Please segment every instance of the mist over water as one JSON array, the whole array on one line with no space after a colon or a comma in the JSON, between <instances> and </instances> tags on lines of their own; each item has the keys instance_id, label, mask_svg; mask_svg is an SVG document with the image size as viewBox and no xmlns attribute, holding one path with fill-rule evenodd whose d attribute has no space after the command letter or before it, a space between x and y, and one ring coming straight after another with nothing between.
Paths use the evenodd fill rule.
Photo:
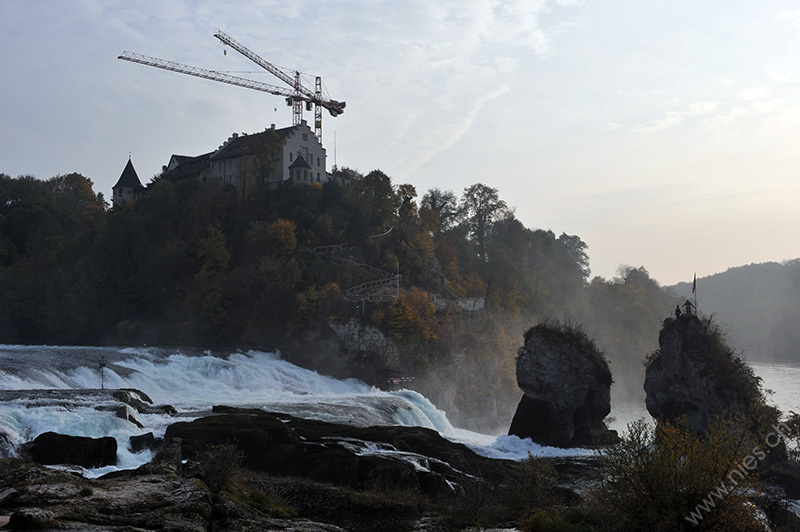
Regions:
<instances>
[{"instance_id":1,"label":"mist over water","mask_svg":"<svg viewBox=\"0 0 800 532\"><path fill-rule=\"evenodd\" d=\"M135 388L147 394L156 405L169 404L178 408L179 415L138 414L143 430L109 412L95 409L103 402L87 392L68 401L43 398L38 394L39 399L5 399L0 402L0 429L15 446L48 431L72 435L96 437L111 436L118 440L118 466L95 470L91 474L101 474L114 469L135 467L150 460L149 452L131 454L127 447L129 436L149 432L161 437L169 424L186 421L209 412L213 405L250 407L330 422L362 426L382 425L417 426L433 429L446 438L467 444L480 454L491 457L519 459L532 455L571 455L592 454L585 450L547 448L515 437L480 434L454 427L445 414L419 393L409 390L381 391L355 379L340 380L298 367L280 359L280 354L251 351L225 354L161 348L121 349L108 348L0 346L0 390L67 389L98 389L101 385L99 362L104 357L103 381L106 388Z\"/></svg>"},{"instance_id":2,"label":"mist over water","mask_svg":"<svg viewBox=\"0 0 800 532\"><path fill-rule=\"evenodd\" d=\"M767 399L769 403L778 407L785 415L791 411L800 412L800 389L797 385L800 380L800 363L749 363L756 375L762 379L762 387L767 393ZM640 401L616 402L612 401L612 412L606 421L610 428L622 433L626 431L628 424L639 419L643 419L649 423L653 423L653 419L646 409L644 399Z\"/></svg>"},{"instance_id":3,"label":"mist over water","mask_svg":"<svg viewBox=\"0 0 800 532\"><path fill-rule=\"evenodd\" d=\"M105 360L104 383L106 388L136 388L149 395L156 405L171 404L178 409L179 415L139 414L144 430L118 418L112 412L95 409L116 404L88 392L67 401L43 398L41 394L31 394L35 399L0 400L0 429L15 446L48 431L72 435L96 437L111 436L117 439L119 464L88 473L95 476L116 469L133 468L152 459L149 452L131 454L127 447L130 435L152 432L161 437L169 424L208 414L212 406L220 404L286 413L304 418L361 426L383 425L420 426L435 430L448 439L466 444L484 456L519 460L529 456L569 456L592 455L590 450L550 448L503 434L482 434L454 427L446 414L419 393L411 390L381 391L355 379L340 380L298 367L280 359L280 354L252 351L227 354L162 348L120 349L111 348L0 346L0 398L5 390L62 389L99 389L101 382L98 364L102 356ZM800 364L752 364L766 389L772 390L771 401L784 411L800 411L800 390L796 385L800 376ZM651 421L643 401L613 402L608 426L623 433L629 423L640 418Z\"/></svg>"}]
</instances>

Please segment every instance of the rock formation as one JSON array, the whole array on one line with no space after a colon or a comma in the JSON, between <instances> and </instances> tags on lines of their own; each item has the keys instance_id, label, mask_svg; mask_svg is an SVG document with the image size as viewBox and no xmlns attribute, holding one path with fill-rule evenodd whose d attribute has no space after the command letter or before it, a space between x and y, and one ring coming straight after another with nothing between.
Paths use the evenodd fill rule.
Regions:
<instances>
[{"instance_id":1,"label":"rock formation","mask_svg":"<svg viewBox=\"0 0 800 532\"><path fill-rule=\"evenodd\" d=\"M129 439L129 448L132 453L137 453L146 450L155 451L163 444L163 439L155 437L153 432L149 432L144 434L131 436Z\"/></svg>"},{"instance_id":2,"label":"rock formation","mask_svg":"<svg viewBox=\"0 0 800 532\"><path fill-rule=\"evenodd\" d=\"M604 356L580 330L558 324L542 323L528 330L525 336L525 343L519 352L516 369L517 383L524 393L509 430L509 434L531 439L541 444L564 447L596 444L612 436L602 421L610 411L610 388L612 381L610 370Z\"/></svg>"},{"instance_id":3,"label":"rock formation","mask_svg":"<svg viewBox=\"0 0 800 532\"><path fill-rule=\"evenodd\" d=\"M228 407L214 407L217 415L186 422L178 422L168 427L165 434L165 442L180 438L183 459L203 460L208 449L234 441L243 456L243 468L277 476L303 478L358 489L379 484L394 489L407 489L417 491L435 499L454 497L468 484L484 482L478 477L489 462L463 445L448 441L432 430L418 427L356 427L301 419L285 414L271 414L253 409L240 409ZM371 449L383 449L385 453L376 453Z\"/></svg>"},{"instance_id":4,"label":"rock formation","mask_svg":"<svg viewBox=\"0 0 800 532\"><path fill-rule=\"evenodd\" d=\"M21 449L21 454L27 455L35 462L46 465L67 464L76 465L86 468L94 468L117 464L117 442L113 437L96 438L63 435L53 432L48 432L40 435L31 442L24 444Z\"/></svg>"},{"instance_id":5,"label":"rock formation","mask_svg":"<svg viewBox=\"0 0 800 532\"><path fill-rule=\"evenodd\" d=\"M692 314L684 314L677 318L667 318L659 335L659 349L647 360L644 387L646 394L646 408L656 420L673 420L685 415L691 427L699 432L707 431L710 421L724 414L752 414L751 407L761 408L764 399L758 379L747 364L743 361L725 344L720 330L708 320L703 320ZM760 413L767 417L766 422L776 422L776 411L764 408Z\"/></svg>"},{"instance_id":6,"label":"rock formation","mask_svg":"<svg viewBox=\"0 0 800 532\"><path fill-rule=\"evenodd\" d=\"M269 414L259 410L215 407L217 415L169 426L165 441L151 462L131 471L117 471L92 480L63 470L42 467L24 459L0 458L0 516L10 516L17 526L93 532L164 530L195 532L291 530L297 532L326 532L388 530L462 530L484 511L487 493L491 492L494 524L514 522L529 512L528 505L538 500L531 490L547 490L545 500L573 504L579 499L571 490L559 487L549 491L550 473L531 464L481 457L464 445L447 441L434 431L419 427L355 427L300 419L284 414ZM233 464L228 487L214 492L208 484L214 469L206 466L220 457L214 454L233 444L242 454L241 466ZM556 471L565 464L555 463Z\"/></svg>"}]
</instances>

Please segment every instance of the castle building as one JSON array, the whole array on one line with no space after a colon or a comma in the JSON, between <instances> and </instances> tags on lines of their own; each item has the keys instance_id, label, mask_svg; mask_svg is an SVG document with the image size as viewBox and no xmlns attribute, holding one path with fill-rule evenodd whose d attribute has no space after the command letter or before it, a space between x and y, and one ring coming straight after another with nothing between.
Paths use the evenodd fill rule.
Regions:
<instances>
[{"instance_id":1,"label":"castle building","mask_svg":"<svg viewBox=\"0 0 800 532\"><path fill-rule=\"evenodd\" d=\"M137 198L142 195L145 188L142 184L137 174L129 157L128 161L117 183L112 188L112 204L114 208L118 207Z\"/></svg>"},{"instance_id":2,"label":"castle building","mask_svg":"<svg viewBox=\"0 0 800 532\"><path fill-rule=\"evenodd\" d=\"M252 182L251 176L266 162L260 159L270 150L272 140L270 135L276 134L281 145L270 162L273 169L269 175L261 179L270 188L276 188L279 184L289 181L296 183L325 183L331 178L326 169L326 151L304 119L300 125L277 129L272 125L271 129L260 133L245 135L234 134L215 151L193 157L177 155L172 155L168 164L163 169L166 176L177 179L184 178L195 178L202 182L216 180L223 184L229 184L243 190Z\"/></svg>"}]
</instances>

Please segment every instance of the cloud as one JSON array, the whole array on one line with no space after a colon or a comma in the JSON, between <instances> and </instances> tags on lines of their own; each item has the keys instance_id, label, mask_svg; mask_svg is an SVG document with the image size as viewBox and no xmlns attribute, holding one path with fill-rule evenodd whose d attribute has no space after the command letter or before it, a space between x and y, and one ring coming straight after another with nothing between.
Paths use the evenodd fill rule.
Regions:
<instances>
[{"instance_id":1,"label":"cloud","mask_svg":"<svg viewBox=\"0 0 800 532\"><path fill-rule=\"evenodd\" d=\"M473 106L464 116L460 123L454 126L450 126L445 130L436 130L443 135L440 141L436 144L431 145L428 149L421 147L421 150L413 155L413 159L400 161L406 168L406 174L412 173L422 166L438 153L447 149L456 144L471 128L476 118L483 107L487 102L500 97L509 91L508 86L502 86L495 92L488 94L474 102Z\"/></svg>"},{"instance_id":2,"label":"cloud","mask_svg":"<svg viewBox=\"0 0 800 532\"><path fill-rule=\"evenodd\" d=\"M792 72L785 70L781 72L773 70L768 73L770 78L780 83L796 83L800 82L800 76L798 76Z\"/></svg>"},{"instance_id":3,"label":"cloud","mask_svg":"<svg viewBox=\"0 0 800 532\"><path fill-rule=\"evenodd\" d=\"M765 85L760 86L760 87L743 90L739 92L739 98L743 100L750 101L761 100L769 94L772 90L771 88Z\"/></svg>"},{"instance_id":4,"label":"cloud","mask_svg":"<svg viewBox=\"0 0 800 532\"><path fill-rule=\"evenodd\" d=\"M800 27L800 10L795 10L793 11L785 11L778 14L779 18L785 21L789 26L794 27Z\"/></svg>"},{"instance_id":5,"label":"cloud","mask_svg":"<svg viewBox=\"0 0 800 532\"><path fill-rule=\"evenodd\" d=\"M386 142L376 148L374 158L389 171L399 172L404 179L436 154L451 147L468 132L487 103L514 89L514 79L524 58L547 55L554 50L552 34L558 29L543 27L541 20L547 4L542 0L469 0L457 3L432 3L421 0L412 0L402 4L402 9L394 2L364 2L357 8L351 5L345 18L333 8L324 8L308 30L312 32L318 30L324 33L328 50L341 49L347 58L337 68L336 77L347 81L348 94L340 97L349 101L347 127L366 142L375 143L374 132L367 134L354 130L369 131L363 124L381 124Z\"/></svg>"},{"instance_id":6,"label":"cloud","mask_svg":"<svg viewBox=\"0 0 800 532\"><path fill-rule=\"evenodd\" d=\"M635 127L630 130L636 133L646 133L668 129L674 126L682 124L688 118L701 116L710 114L716 111L722 102L714 101L704 101L702 102L696 102L688 105L685 110L668 112L665 117Z\"/></svg>"},{"instance_id":7,"label":"cloud","mask_svg":"<svg viewBox=\"0 0 800 532\"><path fill-rule=\"evenodd\" d=\"M733 133L732 125L742 119L750 115L750 111L745 108L739 106L735 106L724 112L701 120L698 126L700 130L718 137L729 136Z\"/></svg>"}]
</instances>

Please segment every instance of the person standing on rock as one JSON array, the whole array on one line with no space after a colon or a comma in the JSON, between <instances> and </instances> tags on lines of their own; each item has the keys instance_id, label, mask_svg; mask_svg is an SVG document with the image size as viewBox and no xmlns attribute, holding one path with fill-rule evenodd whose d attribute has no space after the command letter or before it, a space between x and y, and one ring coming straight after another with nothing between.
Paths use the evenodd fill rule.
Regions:
<instances>
[{"instance_id":1,"label":"person standing on rock","mask_svg":"<svg viewBox=\"0 0 800 532\"><path fill-rule=\"evenodd\" d=\"M681 314L680 306L678 305L676 305L675 311L675 315L676 319L679 318L680 318Z\"/></svg>"},{"instance_id":2,"label":"person standing on rock","mask_svg":"<svg viewBox=\"0 0 800 532\"><path fill-rule=\"evenodd\" d=\"M685 314L689 315L692 314L692 310L694 306L691 302L687 299L685 303L683 305Z\"/></svg>"}]
</instances>

